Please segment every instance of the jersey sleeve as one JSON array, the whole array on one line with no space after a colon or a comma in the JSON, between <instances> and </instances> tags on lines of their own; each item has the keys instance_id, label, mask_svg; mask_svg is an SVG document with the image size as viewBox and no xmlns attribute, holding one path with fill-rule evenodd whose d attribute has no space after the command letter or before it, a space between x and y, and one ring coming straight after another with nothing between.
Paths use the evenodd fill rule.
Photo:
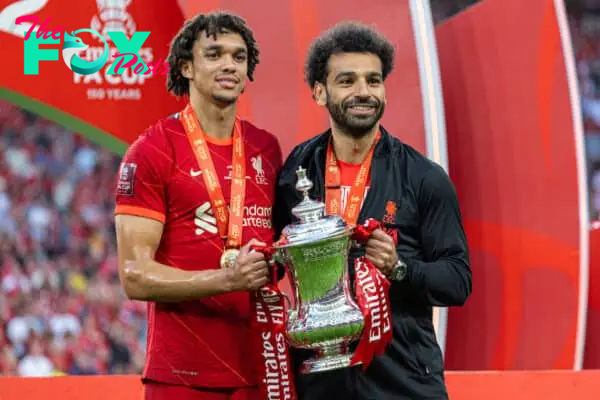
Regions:
<instances>
[{"instance_id":1,"label":"jersey sleeve","mask_svg":"<svg viewBox=\"0 0 600 400\"><path fill-rule=\"evenodd\" d=\"M158 137L150 132L138 138L128 149L122 161L120 166L116 191L116 204L114 214L125 214L149 218L164 223L166 219L166 201L165 188L172 162L172 157L165 151L166 147Z\"/></svg>"}]
</instances>

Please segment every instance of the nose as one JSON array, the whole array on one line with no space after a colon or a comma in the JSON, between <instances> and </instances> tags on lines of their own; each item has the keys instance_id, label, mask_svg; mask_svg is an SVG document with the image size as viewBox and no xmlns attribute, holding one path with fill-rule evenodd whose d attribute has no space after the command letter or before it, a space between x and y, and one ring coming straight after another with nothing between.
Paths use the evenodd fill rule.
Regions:
<instances>
[{"instance_id":1,"label":"nose","mask_svg":"<svg viewBox=\"0 0 600 400\"><path fill-rule=\"evenodd\" d=\"M370 97L370 93L368 89L368 85L366 81L361 79L357 81L357 95L364 98L365 97Z\"/></svg>"},{"instance_id":2,"label":"nose","mask_svg":"<svg viewBox=\"0 0 600 400\"><path fill-rule=\"evenodd\" d=\"M236 64L234 60L232 55L228 54L222 58L223 62L222 67L223 71L231 72L235 72L236 68Z\"/></svg>"}]
</instances>

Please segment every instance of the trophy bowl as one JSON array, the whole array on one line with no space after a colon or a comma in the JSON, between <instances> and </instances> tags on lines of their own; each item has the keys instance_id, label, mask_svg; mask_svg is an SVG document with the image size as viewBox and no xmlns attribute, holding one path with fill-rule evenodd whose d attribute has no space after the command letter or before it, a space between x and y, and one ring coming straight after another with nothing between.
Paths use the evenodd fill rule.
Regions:
<instances>
[{"instance_id":1,"label":"trophy bowl","mask_svg":"<svg viewBox=\"0 0 600 400\"><path fill-rule=\"evenodd\" d=\"M282 232L282 239L274 245L274 261L286 266L290 276L294 304L288 311L288 320L286 328L286 338L290 346L315 351L314 357L304 360L299 373L306 374L350 367L353 353L350 349L350 344L359 339L364 327L364 317L351 293L348 272L348 254L351 243L352 229L337 215L324 215L325 204L309 199L308 193L313 184L306 176L306 170L300 167L297 171L297 179L296 190L303 192L303 199L291 212L299 221L286 226Z\"/></svg>"}]
</instances>

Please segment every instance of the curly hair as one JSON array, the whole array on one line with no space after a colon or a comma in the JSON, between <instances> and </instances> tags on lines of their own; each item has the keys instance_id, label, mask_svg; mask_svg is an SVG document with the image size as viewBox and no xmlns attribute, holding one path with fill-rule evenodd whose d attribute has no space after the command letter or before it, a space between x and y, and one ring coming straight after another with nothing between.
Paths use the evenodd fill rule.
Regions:
<instances>
[{"instance_id":1,"label":"curly hair","mask_svg":"<svg viewBox=\"0 0 600 400\"><path fill-rule=\"evenodd\" d=\"M384 80L393 69L395 52L394 48L390 41L374 29L360 22L343 22L336 25L316 38L312 43L308 51L305 66L305 80L312 89L317 82L325 84L328 73L328 63L331 56L336 54L353 52L354 53L371 53L377 55L381 61L382 65L382 74Z\"/></svg>"},{"instance_id":2,"label":"curly hair","mask_svg":"<svg viewBox=\"0 0 600 400\"><path fill-rule=\"evenodd\" d=\"M189 90L189 80L182 75L181 66L183 61L193 61L193 47L201 32L206 32L207 36L211 36L216 39L218 34L227 32L239 34L245 42L248 52L248 65L247 74L250 81L254 80L254 71L259 62L259 48L252 31L243 18L233 13L224 11L214 11L206 14L199 14L191 20L187 21L171 42L167 60L169 67L166 86L168 91L177 96L187 95Z\"/></svg>"}]
</instances>

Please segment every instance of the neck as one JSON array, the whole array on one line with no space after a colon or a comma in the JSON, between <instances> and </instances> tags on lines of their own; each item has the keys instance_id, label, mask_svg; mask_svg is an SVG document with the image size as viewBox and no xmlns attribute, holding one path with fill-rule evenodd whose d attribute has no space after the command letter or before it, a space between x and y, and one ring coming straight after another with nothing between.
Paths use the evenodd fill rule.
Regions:
<instances>
[{"instance_id":1,"label":"neck","mask_svg":"<svg viewBox=\"0 0 600 400\"><path fill-rule=\"evenodd\" d=\"M337 159L348 163L359 164L363 162L370 150L375 140L377 132L379 128L379 124L378 124L361 138L356 138L343 132L339 129L333 126L332 125L333 149Z\"/></svg>"},{"instance_id":2,"label":"neck","mask_svg":"<svg viewBox=\"0 0 600 400\"><path fill-rule=\"evenodd\" d=\"M233 128L236 115L236 103L225 106L221 106L207 100L194 91L190 91L190 103L196 115L204 133L210 137L217 139L227 139L231 137L233 133Z\"/></svg>"}]
</instances>

